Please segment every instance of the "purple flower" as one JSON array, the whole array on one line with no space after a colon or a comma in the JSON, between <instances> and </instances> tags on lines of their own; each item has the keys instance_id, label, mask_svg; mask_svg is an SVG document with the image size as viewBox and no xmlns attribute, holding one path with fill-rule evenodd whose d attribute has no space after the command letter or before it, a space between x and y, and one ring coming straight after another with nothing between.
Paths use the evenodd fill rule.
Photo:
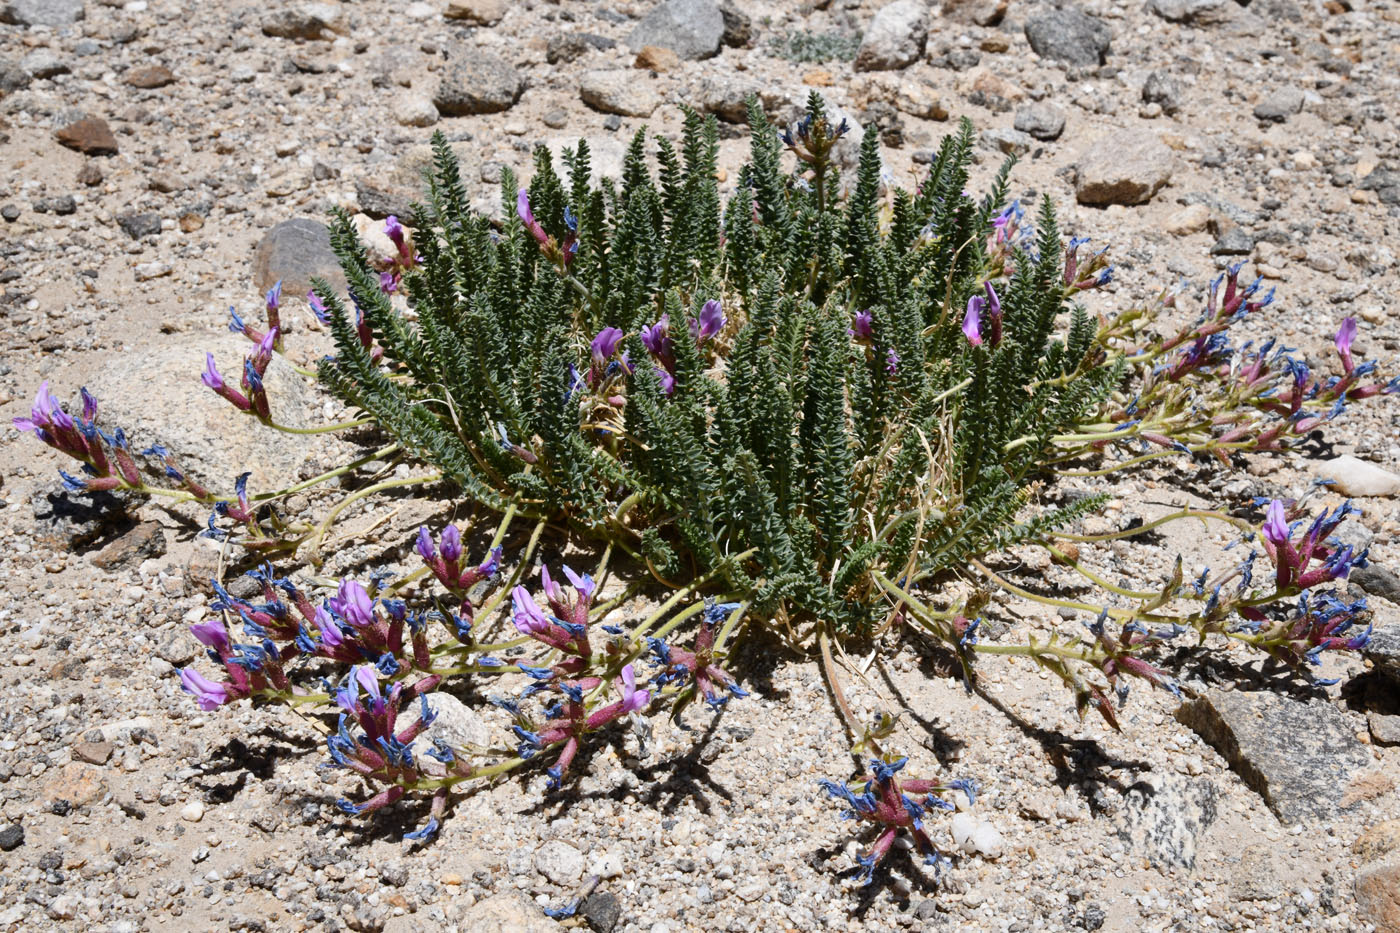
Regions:
<instances>
[{"instance_id":1,"label":"purple flower","mask_svg":"<svg viewBox=\"0 0 1400 933\"><path fill-rule=\"evenodd\" d=\"M213 650L221 655L230 650L231 645L228 633L224 625L218 618L189 625L189 631L200 643Z\"/></svg>"},{"instance_id":2,"label":"purple flower","mask_svg":"<svg viewBox=\"0 0 1400 933\"><path fill-rule=\"evenodd\" d=\"M645 708L650 702L651 696L649 690L637 690L634 670L632 663L622 667L621 674L622 685L620 689L622 700L622 711L619 715L625 715Z\"/></svg>"},{"instance_id":3,"label":"purple flower","mask_svg":"<svg viewBox=\"0 0 1400 933\"><path fill-rule=\"evenodd\" d=\"M321 640L324 646L333 650L341 645L344 641L344 634L330 612L324 605L316 609L315 616L315 621L321 633Z\"/></svg>"},{"instance_id":4,"label":"purple flower","mask_svg":"<svg viewBox=\"0 0 1400 933\"><path fill-rule=\"evenodd\" d=\"M1290 539L1290 530L1283 503L1277 499L1273 499L1270 503L1263 529L1266 538L1276 546L1286 545Z\"/></svg>"},{"instance_id":5,"label":"purple flower","mask_svg":"<svg viewBox=\"0 0 1400 933\"><path fill-rule=\"evenodd\" d=\"M29 418L18 417L12 420L14 424L20 431L33 431L41 440L45 440L44 432L61 432L74 430L74 422L62 409L50 393L48 381L44 381L39 388L34 402L31 407L31 414Z\"/></svg>"},{"instance_id":6,"label":"purple flower","mask_svg":"<svg viewBox=\"0 0 1400 933\"><path fill-rule=\"evenodd\" d=\"M517 203L517 215L528 232L542 245L548 243L549 237L535 218L532 211L527 190L523 188L518 190Z\"/></svg>"},{"instance_id":7,"label":"purple flower","mask_svg":"<svg viewBox=\"0 0 1400 933\"><path fill-rule=\"evenodd\" d=\"M591 343L591 354L594 365L601 368L614 354L624 334L619 328L609 326L602 329L593 339Z\"/></svg>"},{"instance_id":8,"label":"purple flower","mask_svg":"<svg viewBox=\"0 0 1400 933\"><path fill-rule=\"evenodd\" d=\"M981 331L981 312L985 302L981 296L973 296L968 300L966 312L962 327L962 331L971 345L980 346L983 342Z\"/></svg>"},{"instance_id":9,"label":"purple flower","mask_svg":"<svg viewBox=\"0 0 1400 933\"><path fill-rule=\"evenodd\" d=\"M712 299L705 302L697 318L690 321L689 326L691 334L698 346L702 346L706 341L715 337L722 329L726 321L720 301Z\"/></svg>"},{"instance_id":10,"label":"purple flower","mask_svg":"<svg viewBox=\"0 0 1400 933\"><path fill-rule=\"evenodd\" d=\"M309 291L306 296L309 305L313 313L319 322L326 325L330 325L330 317L329 312L324 303L314 291Z\"/></svg>"},{"instance_id":11,"label":"purple flower","mask_svg":"<svg viewBox=\"0 0 1400 933\"><path fill-rule=\"evenodd\" d=\"M853 325L848 331L850 335L858 340L868 340L872 338L873 332L873 315L868 309L855 313L853 320Z\"/></svg>"},{"instance_id":12,"label":"purple flower","mask_svg":"<svg viewBox=\"0 0 1400 933\"><path fill-rule=\"evenodd\" d=\"M893 347L887 349L885 370L888 376L892 376L897 375L900 358Z\"/></svg>"},{"instance_id":13,"label":"purple flower","mask_svg":"<svg viewBox=\"0 0 1400 933\"><path fill-rule=\"evenodd\" d=\"M180 669L179 673L182 689L194 696L200 709L204 711L211 711L228 702L230 698L228 685L211 681L199 674L194 668L187 668Z\"/></svg>"},{"instance_id":14,"label":"purple flower","mask_svg":"<svg viewBox=\"0 0 1400 933\"><path fill-rule=\"evenodd\" d=\"M462 547L460 533L455 525L449 524L443 531L440 537L440 545L444 560L455 563L462 557Z\"/></svg>"},{"instance_id":15,"label":"purple flower","mask_svg":"<svg viewBox=\"0 0 1400 933\"><path fill-rule=\"evenodd\" d=\"M669 335L669 315L664 313L655 324L643 328L640 335L643 345L651 354L665 365L670 361L670 365L674 365L673 343Z\"/></svg>"},{"instance_id":16,"label":"purple flower","mask_svg":"<svg viewBox=\"0 0 1400 933\"><path fill-rule=\"evenodd\" d=\"M663 392L667 396L673 395L676 387L676 381L674 376L661 367L656 367L656 374Z\"/></svg>"},{"instance_id":17,"label":"purple flower","mask_svg":"<svg viewBox=\"0 0 1400 933\"><path fill-rule=\"evenodd\" d=\"M241 393L227 385L218 371L213 354L206 352L206 367L202 377L202 382L241 411L252 411L252 403Z\"/></svg>"},{"instance_id":18,"label":"purple flower","mask_svg":"<svg viewBox=\"0 0 1400 933\"><path fill-rule=\"evenodd\" d=\"M385 219L384 231L386 235L395 245L398 249L402 250L404 246L404 230L396 215L390 215Z\"/></svg>"},{"instance_id":19,"label":"purple flower","mask_svg":"<svg viewBox=\"0 0 1400 933\"><path fill-rule=\"evenodd\" d=\"M270 290L266 294L265 299L266 307L269 313L275 312L279 309L280 305L282 289L282 281L278 280Z\"/></svg>"},{"instance_id":20,"label":"purple flower","mask_svg":"<svg viewBox=\"0 0 1400 933\"><path fill-rule=\"evenodd\" d=\"M546 632L550 629L549 619L535 602L526 588L522 586L516 586L512 591L514 625L521 634L534 635Z\"/></svg>"},{"instance_id":21,"label":"purple flower","mask_svg":"<svg viewBox=\"0 0 1400 933\"><path fill-rule=\"evenodd\" d=\"M423 560L431 562L438 552L432 541L431 536L426 526L420 526L415 545L415 549Z\"/></svg>"},{"instance_id":22,"label":"purple flower","mask_svg":"<svg viewBox=\"0 0 1400 933\"><path fill-rule=\"evenodd\" d=\"M586 601L591 601L596 590L596 584L589 575L585 574L581 577L577 574L567 565L563 565L562 570L570 582Z\"/></svg>"},{"instance_id":23,"label":"purple flower","mask_svg":"<svg viewBox=\"0 0 1400 933\"><path fill-rule=\"evenodd\" d=\"M353 627L364 627L374 623L373 601L361 583L346 578L339 585L336 597L330 601L331 608Z\"/></svg>"},{"instance_id":24,"label":"purple flower","mask_svg":"<svg viewBox=\"0 0 1400 933\"><path fill-rule=\"evenodd\" d=\"M1342 323L1335 338L1335 345L1342 361L1345 373L1350 375L1354 369L1351 347L1357 333L1357 323L1354 317L1346 317Z\"/></svg>"}]
</instances>

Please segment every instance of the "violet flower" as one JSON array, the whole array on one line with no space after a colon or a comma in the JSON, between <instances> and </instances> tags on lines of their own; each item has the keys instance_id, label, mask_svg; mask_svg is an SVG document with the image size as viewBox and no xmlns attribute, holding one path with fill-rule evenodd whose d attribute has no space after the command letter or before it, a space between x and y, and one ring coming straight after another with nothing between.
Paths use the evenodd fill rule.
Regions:
<instances>
[{"instance_id":1,"label":"violet flower","mask_svg":"<svg viewBox=\"0 0 1400 933\"><path fill-rule=\"evenodd\" d=\"M528 233L542 246L549 242L549 236L535 218L531 208L528 191L522 187L518 192L516 209L517 215Z\"/></svg>"},{"instance_id":2,"label":"violet flower","mask_svg":"<svg viewBox=\"0 0 1400 933\"><path fill-rule=\"evenodd\" d=\"M720 301L712 299L705 302L700 311L698 317L689 321L690 332L698 347L716 336L722 329L726 321Z\"/></svg>"},{"instance_id":3,"label":"violet flower","mask_svg":"<svg viewBox=\"0 0 1400 933\"><path fill-rule=\"evenodd\" d=\"M888 376L893 376L897 375L900 361L900 358L895 349L892 347L887 349L885 371Z\"/></svg>"},{"instance_id":4,"label":"violet flower","mask_svg":"<svg viewBox=\"0 0 1400 933\"><path fill-rule=\"evenodd\" d=\"M871 339L873 334L873 316L870 310L861 310L854 315L852 327L848 331L849 335L860 341L867 341Z\"/></svg>"},{"instance_id":5,"label":"violet flower","mask_svg":"<svg viewBox=\"0 0 1400 933\"><path fill-rule=\"evenodd\" d=\"M1352 355L1352 345L1357 333L1357 323L1354 317L1346 317L1342 323L1335 337L1335 345L1341 359L1345 373L1350 376L1355 368Z\"/></svg>"},{"instance_id":6,"label":"violet flower","mask_svg":"<svg viewBox=\"0 0 1400 933\"><path fill-rule=\"evenodd\" d=\"M640 335L641 341L647 350L668 373L674 375L675 361L673 340L669 335L669 314L663 313L655 324L642 328Z\"/></svg>"},{"instance_id":7,"label":"violet flower","mask_svg":"<svg viewBox=\"0 0 1400 933\"><path fill-rule=\"evenodd\" d=\"M228 684L210 681L193 668L187 667L178 671L182 689L194 696L200 709L204 711L211 711L230 701L231 695Z\"/></svg>"},{"instance_id":8,"label":"violet flower","mask_svg":"<svg viewBox=\"0 0 1400 933\"><path fill-rule=\"evenodd\" d=\"M962 327L962 331L971 345L980 346L983 342L981 331L981 311L985 302L981 296L973 296L968 300L966 312Z\"/></svg>"},{"instance_id":9,"label":"violet flower","mask_svg":"<svg viewBox=\"0 0 1400 933\"><path fill-rule=\"evenodd\" d=\"M603 328L592 340L590 346L592 360L596 366L601 367L613 356L624 335L623 331L615 327L608 326Z\"/></svg>"},{"instance_id":10,"label":"violet flower","mask_svg":"<svg viewBox=\"0 0 1400 933\"><path fill-rule=\"evenodd\" d=\"M324 303L318 295L314 291L308 291L306 298L311 310L316 318L322 325L330 325L330 315L328 310Z\"/></svg>"}]
</instances>

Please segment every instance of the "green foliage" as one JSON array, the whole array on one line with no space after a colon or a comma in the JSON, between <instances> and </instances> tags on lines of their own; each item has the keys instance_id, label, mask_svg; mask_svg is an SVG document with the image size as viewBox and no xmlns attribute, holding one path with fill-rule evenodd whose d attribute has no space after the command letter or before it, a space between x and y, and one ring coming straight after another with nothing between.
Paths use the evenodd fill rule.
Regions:
<instances>
[{"instance_id":1,"label":"green foliage","mask_svg":"<svg viewBox=\"0 0 1400 933\"><path fill-rule=\"evenodd\" d=\"M714 120L687 111L680 144L634 137L618 184L591 185L586 145L565 155L563 177L541 148L527 194L543 243L512 212L500 227L470 213L453 155L439 136L427 203L416 214L418 263L401 282L411 315L384 294L347 217L337 217L333 242L382 360L365 347L346 307L329 300L338 355L321 366L326 384L487 507L551 518L643 558L658 577L676 583L713 570L769 613L779 607L860 628L880 612L870 572L918 579L948 571L967 558L1034 538L1098 505L1083 499L1065 512L1030 510L1027 493L1052 455L1054 436L1073 432L1123 380L1122 365L1101 365L1093 354L1095 326L1062 284L1060 242L1051 205L1041 206L1035 241L997 242L991 222L1005 209L1007 165L981 201L965 194L973 142L969 123L947 138L916 194L886 189L875 133L867 133L845 195L830 153L838 135L813 95L806 118L782 138L750 101L751 158L723 207L716 179L718 139ZM972 347L961 331L964 307L989 278L1001 297L1004 338ZM688 327L711 298L722 302L725 327L698 344ZM666 315L672 356L655 360L639 334ZM589 342L605 326L626 333L616 353L600 363L590 359ZM515 179L507 177L502 198L515 205ZM869 311L869 335L857 331L856 314ZM800 158L785 169L784 141ZM660 169L654 177L646 163L650 146Z\"/></svg>"},{"instance_id":2,"label":"green foliage","mask_svg":"<svg viewBox=\"0 0 1400 933\"><path fill-rule=\"evenodd\" d=\"M854 59L862 39L858 34L835 31L820 33L803 30L795 30L784 36L773 38L769 43L772 55L794 62L850 61Z\"/></svg>"}]
</instances>

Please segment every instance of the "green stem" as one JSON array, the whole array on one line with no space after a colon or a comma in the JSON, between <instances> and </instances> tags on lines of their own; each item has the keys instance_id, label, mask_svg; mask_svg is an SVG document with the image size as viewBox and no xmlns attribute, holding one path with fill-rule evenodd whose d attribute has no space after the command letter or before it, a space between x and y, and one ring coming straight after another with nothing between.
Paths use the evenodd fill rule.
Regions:
<instances>
[{"instance_id":1,"label":"green stem","mask_svg":"<svg viewBox=\"0 0 1400 933\"><path fill-rule=\"evenodd\" d=\"M374 423L374 418L360 419L312 428L299 428L278 424L269 420L262 423L269 427L285 433L299 435L312 435L339 431Z\"/></svg>"}]
</instances>

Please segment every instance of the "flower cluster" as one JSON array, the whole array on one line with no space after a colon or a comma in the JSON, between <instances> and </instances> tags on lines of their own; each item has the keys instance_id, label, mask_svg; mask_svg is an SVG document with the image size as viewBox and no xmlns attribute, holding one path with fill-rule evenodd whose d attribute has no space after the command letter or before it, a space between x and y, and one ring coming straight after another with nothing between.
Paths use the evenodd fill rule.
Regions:
<instances>
[{"instance_id":1,"label":"flower cluster","mask_svg":"<svg viewBox=\"0 0 1400 933\"><path fill-rule=\"evenodd\" d=\"M976 785L967 779L958 779L945 783L924 779L898 778L898 774L907 764L907 756L890 761L871 759L868 774L861 783L841 782L824 779L818 784L830 797L848 805L841 817L875 824L881 829L870 851L857 859L863 884L871 884L876 869L890 852L902 830L908 833L918 853L941 875L948 861L939 851L928 834L924 824L929 812L954 810L954 805L938 795L953 790L960 790L967 795L970 803L975 803Z\"/></svg>"},{"instance_id":2,"label":"flower cluster","mask_svg":"<svg viewBox=\"0 0 1400 933\"><path fill-rule=\"evenodd\" d=\"M672 646L657 638L647 638L647 644L662 669L653 680L659 685L674 685L680 688L676 706L681 707L698 693L710 708L717 710L723 707L731 697L745 697L749 694L740 687L733 677L716 663L714 649L717 624L740 605L732 603L718 603L708 600L691 651Z\"/></svg>"},{"instance_id":3,"label":"flower cluster","mask_svg":"<svg viewBox=\"0 0 1400 933\"><path fill-rule=\"evenodd\" d=\"M279 330L275 326L261 336L252 352L245 358L242 369L241 391L227 384L218 370L213 353L206 353L206 366L202 378L204 384L240 411L249 412L265 423L271 420L270 406L263 380L279 340Z\"/></svg>"}]
</instances>

